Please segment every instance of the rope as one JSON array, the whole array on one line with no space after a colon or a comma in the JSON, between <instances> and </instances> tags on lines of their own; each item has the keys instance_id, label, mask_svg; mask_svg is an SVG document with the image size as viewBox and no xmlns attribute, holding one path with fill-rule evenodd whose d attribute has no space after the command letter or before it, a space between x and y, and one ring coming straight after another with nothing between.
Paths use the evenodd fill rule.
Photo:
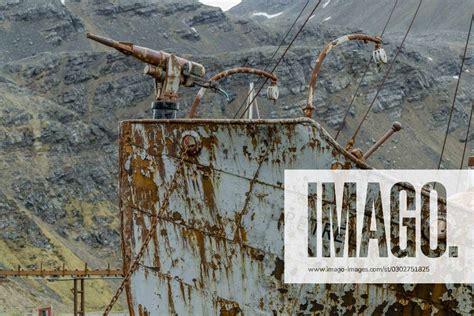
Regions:
<instances>
[{"instance_id":1,"label":"rope","mask_svg":"<svg viewBox=\"0 0 474 316\"><path fill-rule=\"evenodd\" d=\"M310 19L311 17L319 6L322 0L318 0L317 4L315 6L310 13L292 40L287 47L273 68L270 72L273 73L282 61L291 47L302 31ZM255 99L259 94L267 82L268 82L268 78L265 79L265 80L258 90L254 97L249 104L252 104ZM235 114L233 118L235 119L242 108L245 104L248 98L248 95L247 98L243 101L241 105ZM248 109L248 105L240 116L241 119L245 113Z\"/></svg>"},{"instance_id":2,"label":"rope","mask_svg":"<svg viewBox=\"0 0 474 316\"><path fill-rule=\"evenodd\" d=\"M371 64L373 60L373 56L372 56L369 61L361 78L356 88L355 93L354 93L349 106L345 113L343 120L336 134L335 139L336 140L337 140L339 135L343 128L348 115L356 99L361 86L363 81L365 78ZM398 0L395 0L395 3L391 11L383 29L380 36L382 39L384 35L387 27L398 4Z\"/></svg>"},{"instance_id":3,"label":"rope","mask_svg":"<svg viewBox=\"0 0 474 316\"><path fill-rule=\"evenodd\" d=\"M467 53L467 50L469 42L474 18L474 13L471 18L471 20L467 38L465 46L463 55L459 74L458 78L451 108L446 131L440 156L438 164L438 171L441 167L441 166L446 145L452 118L452 114L453 114L457 97L458 90L460 83L463 71L465 58Z\"/></svg>"},{"instance_id":4,"label":"rope","mask_svg":"<svg viewBox=\"0 0 474 316\"><path fill-rule=\"evenodd\" d=\"M404 44L417 16L423 0L420 1L413 17L406 33L397 51L395 56L390 65L382 81L377 90L376 94L363 117L354 134L349 141L346 147L352 147L352 145L355 141L355 139L359 132L363 124L368 116L380 93L383 88L386 81L402 49Z\"/></svg>"}]
</instances>

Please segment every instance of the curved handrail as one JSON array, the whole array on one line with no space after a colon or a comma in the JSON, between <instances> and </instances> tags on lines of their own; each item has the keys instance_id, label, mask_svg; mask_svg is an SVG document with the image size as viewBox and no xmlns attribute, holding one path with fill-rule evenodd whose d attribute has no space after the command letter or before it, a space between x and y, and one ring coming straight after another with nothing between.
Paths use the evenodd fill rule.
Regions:
<instances>
[{"instance_id":1,"label":"curved handrail","mask_svg":"<svg viewBox=\"0 0 474 316\"><path fill-rule=\"evenodd\" d=\"M374 37L369 35L363 34L353 34L349 35L343 36L325 45L317 60L312 72L311 79L309 85L309 90L308 95L307 104L303 111L306 117L311 118L313 114L314 108L313 103L313 99L315 92L318 75L324 60L331 50L337 46L348 41L358 41L371 42L375 43L375 48L378 49L382 43L382 39L378 36Z\"/></svg>"},{"instance_id":2,"label":"curved handrail","mask_svg":"<svg viewBox=\"0 0 474 316\"><path fill-rule=\"evenodd\" d=\"M219 73L210 78L208 82L215 82L232 75L244 73L248 74L252 74L256 75L260 77L266 77L272 80L272 84L275 85L279 79L275 75L266 71L254 68L246 67L236 67L238 68L229 69ZM199 91L194 100L188 115L188 118L194 118L197 112L197 109L205 93L206 89L204 86Z\"/></svg>"}]
</instances>

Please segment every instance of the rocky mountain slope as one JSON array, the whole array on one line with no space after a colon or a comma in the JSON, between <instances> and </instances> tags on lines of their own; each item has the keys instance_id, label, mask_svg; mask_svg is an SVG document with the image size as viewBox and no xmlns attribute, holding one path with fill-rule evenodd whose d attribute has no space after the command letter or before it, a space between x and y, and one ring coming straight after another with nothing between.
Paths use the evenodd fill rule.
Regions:
<instances>
[{"instance_id":1,"label":"rocky mountain slope","mask_svg":"<svg viewBox=\"0 0 474 316\"><path fill-rule=\"evenodd\" d=\"M270 43L273 35L262 27L247 19L240 19L225 15L220 9L202 5L196 0L165 1L157 0L140 0L98 1L94 0L68 1L64 4L59 0L1 0L0 5L0 37L5 45L0 46L0 63L19 59L47 51L72 51L105 50L84 37L85 30L95 33L106 34L111 37L138 41L144 43L153 43L153 46L170 51L193 53L201 52L209 54L218 52L238 50L244 48L254 47L257 42L261 44ZM247 37L247 33L255 33L259 36Z\"/></svg>"},{"instance_id":2,"label":"rocky mountain slope","mask_svg":"<svg viewBox=\"0 0 474 316\"><path fill-rule=\"evenodd\" d=\"M321 0L320 6L314 18L327 24L335 26L346 26L358 28L370 33L377 33L381 31L393 6L397 3L389 29L389 33L404 33L420 0L406 0L402 1L392 0L361 0L357 1L337 0ZM420 9L419 17L413 27L413 34L420 36L435 35L441 40L451 39L447 36L454 36L458 39L467 30L471 15L474 10L474 3L469 0L424 0ZM280 24L284 21L294 19L308 0L272 0L270 6L268 0L244 0L228 12L240 16L248 16L266 23ZM267 13L271 15L279 15L269 19L258 13ZM318 1L310 1L307 11Z\"/></svg>"},{"instance_id":3,"label":"rocky mountain slope","mask_svg":"<svg viewBox=\"0 0 474 316\"><path fill-rule=\"evenodd\" d=\"M133 41L140 45L184 55L205 65L209 75L234 66L266 67L283 33L292 21L288 16L297 14L303 1L285 2L267 13L286 12L272 19L254 19L251 12L266 9L260 6L264 1L245 1L228 14L193 0L65 0L0 0L0 184L0 268L11 268L16 266L54 268L66 263L69 268L81 268L86 261L92 268L107 265L120 267L120 244L117 199L117 128L119 120L148 117L153 85L151 79L141 74L143 65L130 58L85 40L85 32L89 31L117 39ZM358 139L357 145L366 149L397 119L406 127L374 156L369 163L382 168L432 168L436 166L460 63L460 56L469 21L459 20L459 29L440 25L445 30L456 34L447 42L433 42L430 36L411 36ZM281 99L275 104L260 97L262 117L301 117L300 108L305 102L309 77L315 59L324 43L345 34L360 30L373 32L365 19L341 10L350 2L354 9L359 1L333 1L323 8L341 16L324 22L320 11L311 21L276 72L280 79ZM371 47L361 43L350 43L333 51L323 66L315 99L316 117L332 134L340 126L343 114L371 55ZM30 306L52 303L57 311L69 311L71 306L70 283L33 280L0 280L0 306L19 312ZM445 167L458 167L471 103L474 98L472 71L464 73L447 149ZM224 81L223 86L235 99L228 105L221 96L208 92L200 110L201 117L232 117L248 91L249 77L236 76L234 80ZM347 140L372 97L387 67L373 65L369 71L340 140ZM88 309L101 309L108 300L116 283L89 282L87 291ZM185 116L197 89L182 90L180 117ZM392 58L400 41L399 34L393 31L384 39L387 51ZM404 30L408 21L400 16L393 21L393 30ZM474 60L471 44L466 69L473 70ZM448 20L461 9L454 5L442 20ZM470 2L459 0L459 6L469 11Z\"/></svg>"}]
</instances>

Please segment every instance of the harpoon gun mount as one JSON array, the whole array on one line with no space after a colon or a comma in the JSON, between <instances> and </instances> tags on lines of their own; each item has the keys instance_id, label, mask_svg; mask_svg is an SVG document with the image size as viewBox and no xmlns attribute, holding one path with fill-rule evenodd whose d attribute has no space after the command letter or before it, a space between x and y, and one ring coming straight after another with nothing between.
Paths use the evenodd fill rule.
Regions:
<instances>
[{"instance_id":1,"label":"harpoon gun mount","mask_svg":"<svg viewBox=\"0 0 474 316\"><path fill-rule=\"evenodd\" d=\"M86 33L88 38L102 44L114 48L124 54L132 56L147 64L144 70L145 74L155 78L155 96L156 100L152 103L153 115L153 119L175 119L178 108L178 91L180 86L191 87L198 81L202 81L205 75L205 70L204 66L195 62L161 51L156 51L148 48L137 46L132 43L128 42L117 41L90 33Z\"/></svg>"}]
</instances>

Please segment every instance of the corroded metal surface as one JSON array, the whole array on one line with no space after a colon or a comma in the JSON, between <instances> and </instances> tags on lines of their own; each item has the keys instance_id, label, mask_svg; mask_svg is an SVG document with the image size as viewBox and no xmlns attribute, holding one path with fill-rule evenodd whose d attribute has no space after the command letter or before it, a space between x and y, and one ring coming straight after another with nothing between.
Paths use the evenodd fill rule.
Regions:
<instances>
[{"instance_id":1,"label":"corroded metal surface","mask_svg":"<svg viewBox=\"0 0 474 316\"><path fill-rule=\"evenodd\" d=\"M143 72L155 79L155 88L156 100L167 102L176 103L178 98L178 92L180 85L187 87L194 86L195 81L203 78L205 74L205 68L201 64L161 51L157 51L147 48L134 45L133 43L116 41L112 39L96 35L91 33L86 33L88 38L106 46L111 47L126 55L130 55L147 64Z\"/></svg>"},{"instance_id":2,"label":"corroded metal surface","mask_svg":"<svg viewBox=\"0 0 474 316\"><path fill-rule=\"evenodd\" d=\"M399 122L395 122L389 130L364 154L363 159L366 160L395 133L400 131L402 128L401 124Z\"/></svg>"},{"instance_id":3,"label":"corroded metal surface","mask_svg":"<svg viewBox=\"0 0 474 316\"><path fill-rule=\"evenodd\" d=\"M247 67L238 67L226 70L215 75L208 80L212 83L222 80L224 78L237 74L252 74L261 77L265 77L272 80L272 85L277 85L278 78L273 74L259 69ZM206 88L202 87L199 91L194 100L188 115L189 118L194 118L197 113L197 109L200 103L206 92Z\"/></svg>"},{"instance_id":4,"label":"corroded metal surface","mask_svg":"<svg viewBox=\"0 0 474 316\"><path fill-rule=\"evenodd\" d=\"M378 49L382 43L381 37L374 37L364 34L351 34L349 35L343 36L325 45L318 57L315 65L312 72L308 88L308 97L306 106L303 110L306 117L311 118L313 114L314 108L313 103L313 99L315 94L317 81L319 72L321 68L323 62L331 50L337 46L342 44L348 41L358 41L371 42L375 44L375 48Z\"/></svg>"},{"instance_id":5,"label":"corroded metal surface","mask_svg":"<svg viewBox=\"0 0 474 316\"><path fill-rule=\"evenodd\" d=\"M472 287L468 285L291 285L283 283L283 224L284 169L337 169L370 168L354 158L342 148L314 121L307 119L266 121L219 120L126 121L121 124L120 139L120 199L124 262L124 271L128 270L131 261L137 254L149 230L152 218L158 216L157 228L138 270L134 273L126 290L131 315L230 315L355 314L436 314L440 315L472 313ZM168 210L156 215L163 202L166 186L174 176L179 163L183 144L193 145L193 150L179 169L179 185L172 191Z\"/></svg>"},{"instance_id":6,"label":"corroded metal surface","mask_svg":"<svg viewBox=\"0 0 474 316\"><path fill-rule=\"evenodd\" d=\"M90 33L85 34L90 39L102 44L113 48L123 53L134 57L145 63L160 67L166 67L168 60L173 55L162 51L157 51L144 47L137 46L130 42L123 42L117 41ZM204 66L194 62L192 62L180 57L175 57L180 67L189 66L188 72L199 77L203 77L205 73Z\"/></svg>"}]
</instances>

